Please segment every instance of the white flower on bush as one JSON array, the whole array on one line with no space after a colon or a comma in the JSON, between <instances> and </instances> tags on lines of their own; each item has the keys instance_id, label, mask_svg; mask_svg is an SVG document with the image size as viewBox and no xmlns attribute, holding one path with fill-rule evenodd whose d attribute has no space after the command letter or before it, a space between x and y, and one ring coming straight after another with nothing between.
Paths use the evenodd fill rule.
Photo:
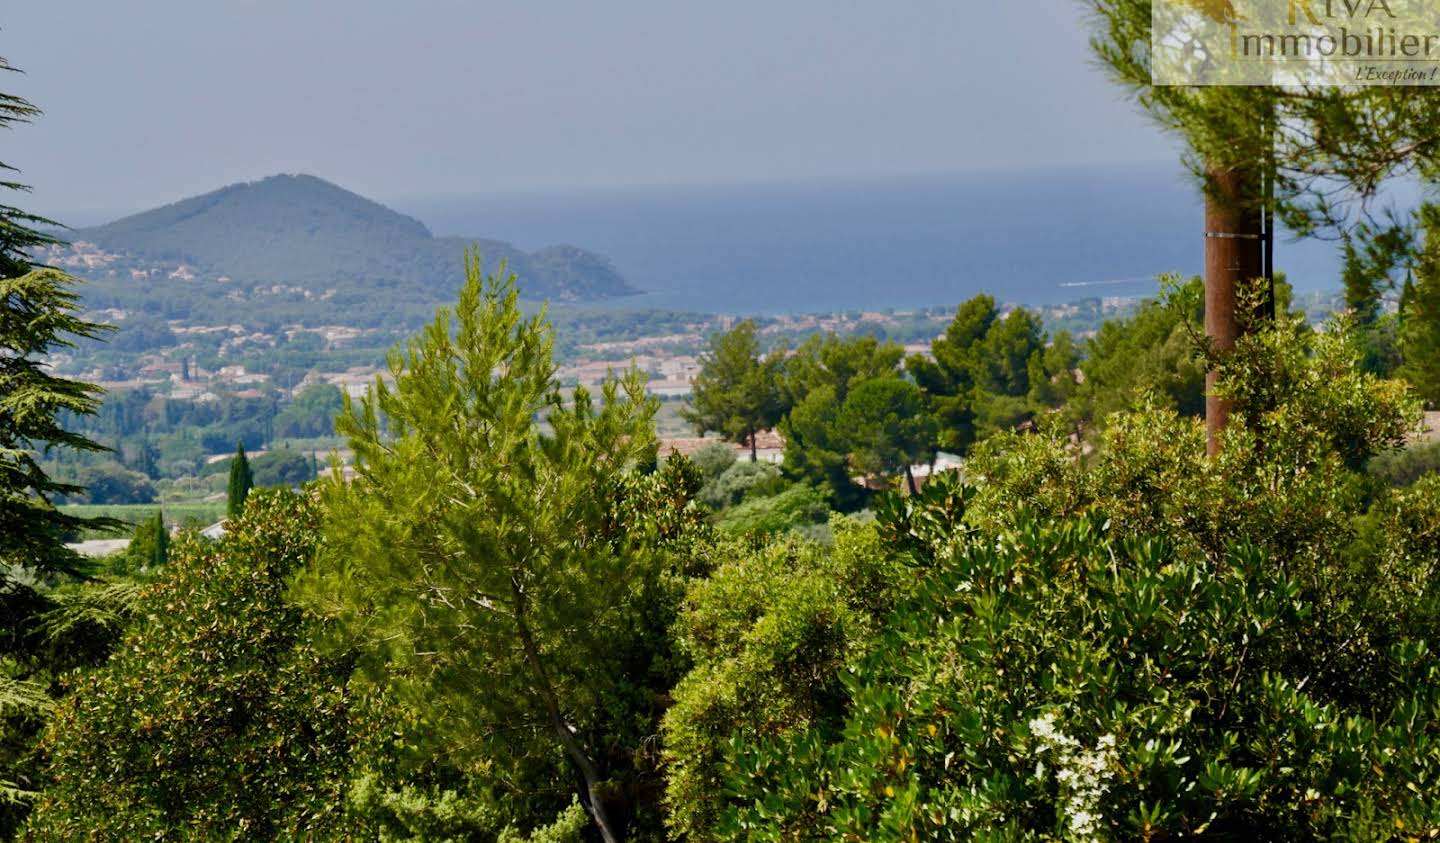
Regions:
<instances>
[{"instance_id":1,"label":"white flower on bush","mask_svg":"<svg viewBox=\"0 0 1440 843\"><path fill-rule=\"evenodd\" d=\"M1076 841L1099 841L1099 803L1107 790L1117 760L1114 735L1106 734L1099 738L1094 749L1085 748L1076 739L1065 734L1057 728L1054 713L1047 713L1029 722L1030 732L1038 740L1037 753L1043 755L1036 768L1037 776L1043 775L1045 766L1043 756L1049 752L1059 788L1062 807L1068 828L1068 839Z\"/></svg>"}]
</instances>

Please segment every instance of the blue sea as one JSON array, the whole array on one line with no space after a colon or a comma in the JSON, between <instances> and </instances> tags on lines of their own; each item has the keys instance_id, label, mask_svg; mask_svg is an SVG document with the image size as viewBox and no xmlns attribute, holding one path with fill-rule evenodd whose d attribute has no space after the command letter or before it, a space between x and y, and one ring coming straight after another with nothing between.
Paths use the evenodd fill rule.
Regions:
<instances>
[{"instance_id":1,"label":"blue sea","mask_svg":"<svg viewBox=\"0 0 1440 843\"><path fill-rule=\"evenodd\" d=\"M1039 305L1093 297L1150 295L1160 273L1198 274L1203 263L1202 210L1198 188L1178 165L1028 171L851 181L392 200L386 203L425 222L436 234L506 239L525 249L566 242L608 255L625 278L646 293L616 304L717 313L772 313L951 305L983 291L1005 302ZM1301 290L1334 290L1340 286L1334 243L1291 243L1287 237L1276 246L1276 265Z\"/></svg>"}]
</instances>

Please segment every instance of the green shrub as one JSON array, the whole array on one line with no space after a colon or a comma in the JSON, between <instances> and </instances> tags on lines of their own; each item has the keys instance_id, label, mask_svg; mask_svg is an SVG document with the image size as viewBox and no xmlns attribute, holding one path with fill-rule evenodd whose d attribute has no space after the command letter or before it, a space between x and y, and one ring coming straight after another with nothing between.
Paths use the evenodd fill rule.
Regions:
<instances>
[{"instance_id":1,"label":"green shrub","mask_svg":"<svg viewBox=\"0 0 1440 843\"><path fill-rule=\"evenodd\" d=\"M1424 476L1440 471L1440 442L1430 442L1415 445L1399 450L1384 452L1371 459L1367 467L1368 473L1394 486L1409 486Z\"/></svg>"},{"instance_id":2,"label":"green shrub","mask_svg":"<svg viewBox=\"0 0 1440 843\"><path fill-rule=\"evenodd\" d=\"M142 593L136 620L107 664L74 679L42 738L50 781L31 819L29 840L169 838L184 840L339 838L344 832L342 792L348 762L347 659L323 659L309 646L307 618L284 601L289 575L307 563L315 548L319 521L312 502L288 492L257 492L222 542L209 543L193 538L172 548L172 561Z\"/></svg>"},{"instance_id":3,"label":"green shrub","mask_svg":"<svg viewBox=\"0 0 1440 843\"><path fill-rule=\"evenodd\" d=\"M801 840L1142 839L1427 839L1440 829L1440 480L1379 496L1359 470L1372 454L1399 443L1415 415L1402 385L1363 374L1353 338L1342 327L1316 336L1292 328L1257 330L1217 362L1236 407L1219 458L1204 458L1204 429L1170 409L1147 408L1113 416L1094 454L1086 461L1063 435L1001 436L975 452L967 469L975 490L939 478L914 499L889 499L878 512L883 551L902 569L893 610L851 622L875 632L849 638L829 716L766 720L777 703L754 694L711 695L730 707L701 734L679 728L689 695L677 694L671 751L709 760L710 812L686 829L699 839ZM784 646L826 635L825 615L788 615ZM801 599L815 584L776 581L765 607ZM682 690L714 672L699 657ZM740 602L747 619L771 617Z\"/></svg>"},{"instance_id":4,"label":"green shrub","mask_svg":"<svg viewBox=\"0 0 1440 843\"><path fill-rule=\"evenodd\" d=\"M831 511L824 496L810 486L794 485L777 494L765 497L753 496L722 514L717 525L721 531L737 535L783 533L796 528L825 523Z\"/></svg>"},{"instance_id":5,"label":"green shrub","mask_svg":"<svg viewBox=\"0 0 1440 843\"><path fill-rule=\"evenodd\" d=\"M700 471L704 482L708 483L715 480L737 462L737 455L734 449L723 443L716 442L706 445L699 449L691 458L694 463Z\"/></svg>"},{"instance_id":6,"label":"green shrub","mask_svg":"<svg viewBox=\"0 0 1440 843\"><path fill-rule=\"evenodd\" d=\"M713 480L705 483L696 497L700 502L718 510L739 504L755 487L760 486L773 489L776 482L782 480L780 468L774 464L762 462L737 461Z\"/></svg>"},{"instance_id":7,"label":"green shrub","mask_svg":"<svg viewBox=\"0 0 1440 843\"><path fill-rule=\"evenodd\" d=\"M722 543L716 555L728 559L707 578L694 582L678 630L680 645L695 665L674 690L674 701L664 718L668 821L673 834L695 840L709 839L723 802L724 750L730 740L749 741L784 730L801 728L817 719L833 721L842 713L841 666L873 636L879 616L890 606L896 577L880 546L874 527L836 518L834 551L796 539L754 547Z\"/></svg>"},{"instance_id":8,"label":"green shrub","mask_svg":"<svg viewBox=\"0 0 1440 843\"><path fill-rule=\"evenodd\" d=\"M919 590L887 619L879 646L848 665L844 721L734 744L723 766L730 799L716 836L750 840L1154 839L1205 836L1227 839L1384 839L1396 828L1440 828L1440 802L1432 796L1440 766L1438 707L1440 663L1425 639L1400 640L1379 656L1397 681L1390 692L1362 703L1339 689L1318 689L1291 665L1312 608L1303 589L1274 558L1242 547L1214 560L1187 561L1165 540L1123 539L1098 516L1047 522L1023 515L1012 532L937 546L918 569Z\"/></svg>"}]
</instances>

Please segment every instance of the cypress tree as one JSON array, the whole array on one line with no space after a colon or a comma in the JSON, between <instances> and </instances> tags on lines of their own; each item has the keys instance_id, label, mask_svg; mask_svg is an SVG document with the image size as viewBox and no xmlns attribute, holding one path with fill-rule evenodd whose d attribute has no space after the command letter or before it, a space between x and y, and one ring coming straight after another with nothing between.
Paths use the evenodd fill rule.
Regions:
<instances>
[{"instance_id":1,"label":"cypress tree","mask_svg":"<svg viewBox=\"0 0 1440 843\"><path fill-rule=\"evenodd\" d=\"M253 477L244 448L242 443L237 443L237 452L231 464L228 487L227 512L228 517L235 518L242 513L245 501L253 485Z\"/></svg>"},{"instance_id":2,"label":"cypress tree","mask_svg":"<svg viewBox=\"0 0 1440 843\"><path fill-rule=\"evenodd\" d=\"M151 570L156 570L164 566L168 561L168 532L165 526L163 516L163 510L157 510L151 526L152 532L152 546L148 565Z\"/></svg>"},{"instance_id":3,"label":"cypress tree","mask_svg":"<svg viewBox=\"0 0 1440 843\"><path fill-rule=\"evenodd\" d=\"M1400 305L1398 343L1403 362L1396 374L1409 382L1430 407L1440 405L1440 206L1425 205L1419 213L1425 232L1423 246L1415 266L1414 278L1404 285Z\"/></svg>"},{"instance_id":4,"label":"cypress tree","mask_svg":"<svg viewBox=\"0 0 1440 843\"><path fill-rule=\"evenodd\" d=\"M1420 277L1415 284L1406 284L1405 307L1401 313L1399 340L1403 363L1397 374L1409 382L1428 405L1434 407L1440 404L1440 277Z\"/></svg>"}]
</instances>

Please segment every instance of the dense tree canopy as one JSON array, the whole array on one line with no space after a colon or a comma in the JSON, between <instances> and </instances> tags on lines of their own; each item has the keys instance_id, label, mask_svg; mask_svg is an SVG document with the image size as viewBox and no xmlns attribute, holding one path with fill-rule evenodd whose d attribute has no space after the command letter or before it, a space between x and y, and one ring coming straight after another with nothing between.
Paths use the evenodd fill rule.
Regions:
<instances>
[{"instance_id":1,"label":"dense tree canopy","mask_svg":"<svg viewBox=\"0 0 1440 843\"><path fill-rule=\"evenodd\" d=\"M684 413L687 420L702 434L708 431L719 433L730 441L750 445L754 462L756 447L755 434L775 425L785 413L778 384L779 358L762 356L754 322L747 319L711 339L710 349L701 356L701 372L693 379L691 404Z\"/></svg>"},{"instance_id":2,"label":"dense tree canopy","mask_svg":"<svg viewBox=\"0 0 1440 843\"><path fill-rule=\"evenodd\" d=\"M912 465L929 461L933 455L936 430L934 419L926 411L923 393L913 383L894 377L866 381L851 390L839 412L838 426L850 452L851 465L861 476L885 478L904 474L911 492L915 492L915 482L911 470Z\"/></svg>"},{"instance_id":3,"label":"dense tree canopy","mask_svg":"<svg viewBox=\"0 0 1440 843\"><path fill-rule=\"evenodd\" d=\"M336 422L356 455L354 482L335 481L325 487L325 551L301 590L310 606L342 623L344 646L359 649L380 681L417 705L432 756L464 769L486 768L510 801L539 819L563 810L577 795L603 839L619 840L628 822L644 830L651 764L641 752L663 655L666 594L670 557L663 549L683 533L698 477L683 459L646 478L635 471L654 462L653 402L645 398L638 372L605 383L597 400L582 388L563 398L550 356L552 334L541 318L522 316L512 277L485 277L472 256L458 305L390 358L393 387L380 380Z\"/></svg>"},{"instance_id":4,"label":"dense tree canopy","mask_svg":"<svg viewBox=\"0 0 1440 843\"><path fill-rule=\"evenodd\" d=\"M865 500L866 492L852 481L855 473L849 459L850 444L841 425L841 413L852 390L872 380L896 377L904 350L897 344L881 342L872 337L841 338L829 336L808 339L785 361L783 384L785 403L791 408L779 427L785 438L785 470L792 476L823 489L840 509L852 509Z\"/></svg>"},{"instance_id":5,"label":"dense tree canopy","mask_svg":"<svg viewBox=\"0 0 1440 843\"><path fill-rule=\"evenodd\" d=\"M1440 509L1440 486L1430 483L1386 497L1371 511L1357 494L1356 459L1398 443L1414 416L1401 387L1360 373L1357 344L1343 327L1315 337L1285 326L1247 338L1223 369L1240 418L1220 459L1205 458L1200 423L1158 408L1121 414L1109 424L1095 462L1081 462L1065 436L1003 436L973 459L973 491L949 477L933 483L917 499L881 508L879 530L902 572L874 616L848 620L843 639L830 628L838 612L794 616L783 629L789 641L832 642L828 649L781 646L788 675L839 674L820 716L782 717L758 733L748 718L785 709L770 701L715 720L694 716L689 703L676 706L667 722L686 758L707 759L712 797L675 817L702 817L700 839L1156 839L1202 835L1234 839L1390 838L1397 829L1420 838L1440 827L1436 735L1435 549L1429 539ZM774 587L735 617L734 642L765 642L792 592ZM766 567L760 559L742 561L729 577L757 576ZM697 602L687 621L704 631L710 605ZM759 668L726 684L759 680L770 672Z\"/></svg>"},{"instance_id":6,"label":"dense tree canopy","mask_svg":"<svg viewBox=\"0 0 1440 843\"><path fill-rule=\"evenodd\" d=\"M350 738L345 690L349 661L319 656L310 641L309 621L284 600L289 576L308 563L316 548L320 521L314 503L287 492L257 493L218 545L190 540L143 595L143 620L131 627L115 658L77 681L52 719L41 744L52 780L30 823L31 835L40 840L172 838L187 840L337 837L344 828L342 791Z\"/></svg>"}]
</instances>

